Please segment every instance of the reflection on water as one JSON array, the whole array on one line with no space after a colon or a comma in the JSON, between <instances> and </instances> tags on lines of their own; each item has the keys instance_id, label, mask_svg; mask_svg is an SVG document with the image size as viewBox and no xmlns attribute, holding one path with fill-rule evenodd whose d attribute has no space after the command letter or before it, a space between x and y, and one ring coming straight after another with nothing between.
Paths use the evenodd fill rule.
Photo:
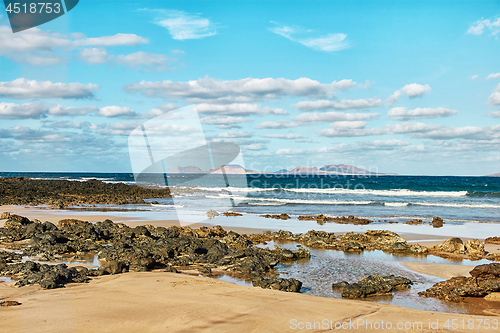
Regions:
<instances>
[{"instance_id":1,"label":"reflection on water","mask_svg":"<svg viewBox=\"0 0 500 333\"><path fill-rule=\"evenodd\" d=\"M414 272L403 267L399 262L410 261L464 265L477 265L491 262L486 260L475 261L465 260L461 262L447 260L436 256L424 256L420 257L388 254L381 251L367 251L359 253L346 253L342 251L322 250L309 249L312 259L297 261L286 265L281 264L277 267L280 273L280 277L293 278L300 280L303 284L301 292L307 294L324 297L341 298L340 292L332 290L331 285L336 282L345 281L352 283L356 282L364 276L374 274L403 276L414 282L409 291L397 292L392 295L369 297L364 300L396 305L415 309L454 313L475 313L468 302L462 303L456 303L446 302L431 298L421 298L417 293L427 289L434 284L445 279ZM276 245L294 250L301 244L291 243L276 243L271 241L259 247L272 248Z\"/></svg>"},{"instance_id":2,"label":"reflection on water","mask_svg":"<svg viewBox=\"0 0 500 333\"><path fill-rule=\"evenodd\" d=\"M253 286L251 282L248 282L242 279L235 278L227 275L222 275L216 278L222 281L234 283L240 285L252 287Z\"/></svg>"}]
</instances>

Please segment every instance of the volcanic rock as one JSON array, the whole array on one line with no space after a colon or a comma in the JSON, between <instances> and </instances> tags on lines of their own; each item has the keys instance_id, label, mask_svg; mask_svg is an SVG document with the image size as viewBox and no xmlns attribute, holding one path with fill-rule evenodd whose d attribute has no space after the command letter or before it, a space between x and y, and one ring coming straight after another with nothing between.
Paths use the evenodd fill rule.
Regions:
<instances>
[{"instance_id":1,"label":"volcanic rock","mask_svg":"<svg viewBox=\"0 0 500 333\"><path fill-rule=\"evenodd\" d=\"M271 278L267 279L258 277L254 279L253 278L252 283L254 287L260 287L266 289L270 289L291 292L299 292L302 286L302 282L299 281L293 278Z\"/></svg>"},{"instance_id":2,"label":"volcanic rock","mask_svg":"<svg viewBox=\"0 0 500 333\"><path fill-rule=\"evenodd\" d=\"M381 276L377 274L365 276L356 283L350 284L344 281L332 284L332 289L340 289L343 298L364 298L368 296L383 295L392 294L393 291L400 291L409 289L412 283L409 279L402 277L398 277L393 275L389 276Z\"/></svg>"}]
</instances>

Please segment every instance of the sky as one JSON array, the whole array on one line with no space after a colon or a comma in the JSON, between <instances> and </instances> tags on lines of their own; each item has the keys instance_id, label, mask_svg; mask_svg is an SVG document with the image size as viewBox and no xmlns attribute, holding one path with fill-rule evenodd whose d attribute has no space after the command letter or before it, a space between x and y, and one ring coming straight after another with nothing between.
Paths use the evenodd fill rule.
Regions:
<instances>
[{"instance_id":1,"label":"sky","mask_svg":"<svg viewBox=\"0 0 500 333\"><path fill-rule=\"evenodd\" d=\"M190 124L176 125L176 109L192 105L197 111L206 140L232 142L240 145L246 169L272 171L300 166L319 167L329 164L346 164L386 173L410 175L485 175L500 172L500 1L124 1L82 0L72 11L48 23L17 33L12 33L4 6L0 4L0 172L132 172L127 138L138 126L158 116L168 114L166 131L181 138L190 132Z\"/></svg>"}]
</instances>

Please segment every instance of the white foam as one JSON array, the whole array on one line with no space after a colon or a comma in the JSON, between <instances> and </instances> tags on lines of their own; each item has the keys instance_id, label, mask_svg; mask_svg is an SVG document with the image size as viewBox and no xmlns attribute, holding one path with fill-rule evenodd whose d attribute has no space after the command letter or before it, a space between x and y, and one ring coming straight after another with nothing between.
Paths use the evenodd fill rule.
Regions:
<instances>
[{"instance_id":1,"label":"white foam","mask_svg":"<svg viewBox=\"0 0 500 333\"><path fill-rule=\"evenodd\" d=\"M390 207L405 207L409 205L409 203L403 202L385 202L384 205Z\"/></svg>"},{"instance_id":2,"label":"white foam","mask_svg":"<svg viewBox=\"0 0 500 333\"><path fill-rule=\"evenodd\" d=\"M230 198L236 200L250 203L251 202L259 201L260 202L275 202L285 204L314 204L337 205L366 205L377 204L380 202L372 201L352 201L330 200L318 200L296 199L290 199L268 198L264 198L246 197L231 195L224 194L220 194L217 196L211 196L207 195L206 198L219 199L223 199Z\"/></svg>"},{"instance_id":3,"label":"white foam","mask_svg":"<svg viewBox=\"0 0 500 333\"><path fill-rule=\"evenodd\" d=\"M500 209L500 205L494 204L476 204L454 203L434 203L419 202L415 203L412 203L412 205L427 206L443 207L458 208L483 208L496 209Z\"/></svg>"},{"instance_id":4,"label":"white foam","mask_svg":"<svg viewBox=\"0 0 500 333\"><path fill-rule=\"evenodd\" d=\"M293 188L284 188L282 190L297 193L313 193L336 194L353 194L366 195L389 196L414 196L437 197L459 197L466 196L468 192L466 191L414 191L406 189L381 190L361 189L328 188L301 188L297 189Z\"/></svg>"}]
</instances>

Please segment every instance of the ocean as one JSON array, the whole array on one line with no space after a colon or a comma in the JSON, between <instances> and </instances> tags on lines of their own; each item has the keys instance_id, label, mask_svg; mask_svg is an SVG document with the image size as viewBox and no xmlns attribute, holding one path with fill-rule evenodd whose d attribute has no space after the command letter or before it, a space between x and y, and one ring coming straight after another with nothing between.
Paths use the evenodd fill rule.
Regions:
<instances>
[{"instance_id":1,"label":"ocean","mask_svg":"<svg viewBox=\"0 0 500 333\"><path fill-rule=\"evenodd\" d=\"M344 216L351 215L372 219L376 222L385 222L389 221L402 222L413 219L431 219L436 215L451 223L458 224L470 222L500 222L500 178L492 177L424 176L357 176L268 174L228 175L225 180L222 175L172 174L167 176L168 185L172 187L175 199L154 199L159 202L153 206L132 208L155 211L182 210L205 213L209 208L217 211L232 210L252 214L276 214L285 213L292 215L322 214L334 216ZM0 177L27 177L35 179L63 179L79 181L94 179L109 182L135 183L133 173L27 173L3 172ZM150 180L144 181L148 185L155 185L157 177L152 176Z\"/></svg>"}]
</instances>

